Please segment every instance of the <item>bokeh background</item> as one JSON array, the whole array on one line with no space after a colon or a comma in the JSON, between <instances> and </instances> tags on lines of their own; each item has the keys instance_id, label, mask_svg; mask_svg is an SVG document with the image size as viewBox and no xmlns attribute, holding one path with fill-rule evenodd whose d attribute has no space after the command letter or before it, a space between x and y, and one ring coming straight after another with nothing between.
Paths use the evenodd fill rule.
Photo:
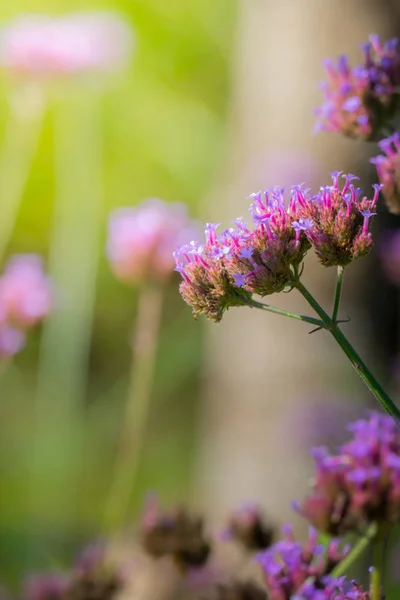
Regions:
<instances>
[{"instance_id":1,"label":"bokeh background","mask_svg":"<svg viewBox=\"0 0 400 600\"><path fill-rule=\"evenodd\" d=\"M87 381L84 396L77 399L74 419L56 408L65 401L65 386L52 377L45 405L56 407L39 431L35 423L41 331L31 334L27 348L4 370L0 383L0 576L15 584L21 572L67 562L79 545L105 532L103 512L128 387L131 362L131 330L135 321L138 291L118 282L110 271L104 251L108 213L116 206L137 204L145 196L185 202L200 221L221 220L226 224L247 210L245 196L262 186L306 181L315 186L327 181L327 172L339 168L359 174L365 187L375 180L367 161L377 148L327 135L312 136L312 108L320 101L316 82L323 78L321 59L345 52L356 58L359 44L373 31L387 37L399 32L400 8L396 2L365 0L287 1L257 0L111 0L107 2L62 0L18 0L0 5L2 22L25 12L48 12L54 14L90 9L119 11L134 30L134 51L128 67L101 86L79 82L64 88L48 106L8 252L38 252L47 257L51 245L54 201L59 192L55 182L55 152L61 162L78 217L94 185L100 185L101 233ZM227 509L247 498L258 498L278 523L290 517L290 500L303 494L312 470L306 454L309 445L342 439L345 420L355 415L370 400L350 368L321 333L309 337L303 326L245 310L228 314L222 325L212 326L193 320L189 309L179 297L176 277L166 289L149 424L131 507L132 523L139 512L145 490L154 489L167 504L185 498L206 511L216 523ZM393 371L398 345L398 290L384 279L377 253L364 262L349 269L343 312L352 316L347 332L377 364L377 370L395 390ZM334 275L310 262L305 276L323 301L330 303ZM2 79L0 93L0 133L4 139L9 117L10 82ZM400 223L383 211L376 228L378 237ZM32 500L32 449L41 437L35 483L37 489ZM61 289L60 319L80 310L80 305L70 306ZM301 300L289 295L276 304L301 310ZM69 240L78 262L83 230ZM97 150L95 168L85 169L93 143ZM62 365L65 340L61 338L55 351ZM58 139L60 120L64 138ZM94 117L95 127L86 126Z\"/></svg>"}]
</instances>

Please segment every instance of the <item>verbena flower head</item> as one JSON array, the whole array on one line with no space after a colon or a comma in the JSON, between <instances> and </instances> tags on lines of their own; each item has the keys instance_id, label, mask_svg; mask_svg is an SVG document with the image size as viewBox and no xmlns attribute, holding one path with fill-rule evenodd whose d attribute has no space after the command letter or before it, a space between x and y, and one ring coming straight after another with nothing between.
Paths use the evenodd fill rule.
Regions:
<instances>
[{"instance_id":1,"label":"verbena flower head","mask_svg":"<svg viewBox=\"0 0 400 600\"><path fill-rule=\"evenodd\" d=\"M71 571L69 581L66 599L81 600L109 600L122 590L125 580L125 576L121 567L112 562L105 545L98 543L92 545L85 549L78 559Z\"/></svg>"},{"instance_id":2,"label":"verbena flower head","mask_svg":"<svg viewBox=\"0 0 400 600\"><path fill-rule=\"evenodd\" d=\"M257 556L257 560L261 565L267 589L269 600L291 600L309 579L322 587L323 580L345 556L349 550L348 546L341 549L339 540L333 540L327 545L321 545L318 540L318 534L314 529L310 528L308 540L305 544L296 541L289 526L285 526L283 530L283 538L268 549Z\"/></svg>"},{"instance_id":3,"label":"verbena flower head","mask_svg":"<svg viewBox=\"0 0 400 600\"><path fill-rule=\"evenodd\" d=\"M159 508L157 499L152 496L148 499L143 515L141 525L141 539L144 550L153 557L171 556L182 569L201 566L205 564L209 556L211 548L205 535L203 518L189 513L185 508L178 506L168 512L162 512Z\"/></svg>"},{"instance_id":4,"label":"verbena flower head","mask_svg":"<svg viewBox=\"0 0 400 600\"><path fill-rule=\"evenodd\" d=\"M400 522L400 431L394 418L372 411L368 419L356 421L348 427L353 435L352 439L341 447L338 454L332 454L324 447L315 449L313 453L316 466L316 473L311 493L302 503L297 505L299 512L321 531L334 535L342 535L349 531L362 532L371 522L396 523Z\"/></svg>"},{"instance_id":5,"label":"verbena flower head","mask_svg":"<svg viewBox=\"0 0 400 600\"><path fill-rule=\"evenodd\" d=\"M127 23L114 12L78 12L69 15L56 17L38 14L30 14L23 16L4 26L0 32L0 64L15 75L27 75L45 77L111 70L124 63L129 55L132 42L132 32Z\"/></svg>"},{"instance_id":6,"label":"verbena flower head","mask_svg":"<svg viewBox=\"0 0 400 600\"><path fill-rule=\"evenodd\" d=\"M399 40L393 39L383 44L377 35L371 35L369 41L363 47L364 60L362 64L351 68L345 55L338 59L337 64L330 60L325 62L328 80L321 85L324 97L324 102L320 108L316 109L317 120L316 129L331 132L339 132L352 137L359 137L368 139L376 137L380 130L391 119L398 104L398 87L400 83L400 47Z\"/></svg>"},{"instance_id":7,"label":"verbena flower head","mask_svg":"<svg viewBox=\"0 0 400 600\"><path fill-rule=\"evenodd\" d=\"M384 154L379 155L371 159L370 162L375 165L379 179L383 187L383 195L387 206L390 212L394 214L400 214L400 137L398 131L391 136L380 141L378 145Z\"/></svg>"},{"instance_id":8,"label":"verbena flower head","mask_svg":"<svg viewBox=\"0 0 400 600\"><path fill-rule=\"evenodd\" d=\"M217 224L207 224L204 244L192 243L181 247L175 252L176 270L181 273L183 280L179 289L185 301L192 306L194 314L203 314L216 321L220 321L225 310L234 306L247 305L253 293L264 296L283 291L293 280L293 270L299 266L310 245L304 232L305 228L312 225L306 221L302 222L300 226L296 226L298 216L296 206L292 200L286 207L283 189L276 188L250 195L250 211L255 227L250 230L240 217L234 222L234 226L217 235Z\"/></svg>"},{"instance_id":9,"label":"verbena flower head","mask_svg":"<svg viewBox=\"0 0 400 600\"><path fill-rule=\"evenodd\" d=\"M238 542L243 545L246 550L250 551L263 550L267 548L272 544L274 536L274 530L266 520L259 506L255 504L247 503L234 512L230 517L226 528L223 533L224 540L233 540Z\"/></svg>"},{"instance_id":10,"label":"verbena flower head","mask_svg":"<svg viewBox=\"0 0 400 600\"><path fill-rule=\"evenodd\" d=\"M25 581L23 585L23 598L26 600L61 600L66 598L66 593L68 589L69 583L68 577L61 573L45 573L30 575Z\"/></svg>"},{"instance_id":11,"label":"verbena flower head","mask_svg":"<svg viewBox=\"0 0 400 600\"><path fill-rule=\"evenodd\" d=\"M138 207L121 208L116 210L110 215L107 246L107 252L110 263L115 275L122 280L131 283L138 283L147 279L164 280L172 274L174 269L173 250L180 244L187 243L197 232L197 225L189 219L185 205L178 203L167 203L159 199L145 199Z\"/></svg>"},{"instance_id":12,"label":"verbena flower head","mask_svg":"<svg viewBox=\"0 0 400 600\"><path fill-rule=\"evenodd\" d=\"M337 578L328 577L323 578L322 582L311 581L304 584L301 588L290 600L371 600L370 593L366 591L354 581L348 582L345 577ZM382 595L381 600L384 600Z\"/></svg>"},{"instance_id":13,"label":"verbena flower head","mask_svg":"<svg viewBox=\"0 0 400 600\"><path fill-rule=\"evenodd\" d=\"M375 184L372 200L362 195L362 190L354 186L351 182L358 178L353 175L344 175L340 172L332 173L333 185L321 187L320 191L315 195L311 195L308 191L303 191L301 187L293 188L293 199L297 206L297 211L301 218L298 222L297 227L304 229L305 234L312 245L321 263L325 266L348 265L353 259L366 255L370 250L373 244L370 228L372 217L376 214L375 210L381 186ZM344 180L343 187L339 183L340 175Z\"/></svg>"},{"instance_id":14,"label":"verbena flower head","mask_svg":"<svg viewBox=\"0 0 400 600\"><path fill-rule=\"evenodd\" d=\"M21 328L28 328L40 322L52 310L53 298L51 284L48 277L44 274L42 260L38 255L15 255L10 259L0 280L0 307L6 316L7 322Z\"/></svg>"}]
</instances>

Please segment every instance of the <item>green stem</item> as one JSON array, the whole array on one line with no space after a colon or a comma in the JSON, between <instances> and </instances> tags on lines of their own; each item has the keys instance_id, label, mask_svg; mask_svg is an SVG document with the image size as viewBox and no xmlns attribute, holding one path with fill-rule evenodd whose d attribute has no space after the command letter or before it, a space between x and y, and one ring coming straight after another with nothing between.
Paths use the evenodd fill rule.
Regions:
<instances>
[{"instance_id":1,"label":"green stem","mask_svg":"<svg viewBox=\"0 0 400 600\"><path fill-rule=\"evenodd\" d=\"M377 527L376 523L372 523L369 527L365 536L361 537L357 542L352 548L343 560L333 570L330 575L333 577L340 577L347 574L348 570L358 559L365 550L376 535L377 531Z\"/></svg>"},{"instance_id":2,"label":"green stem","mask_svg":"<svg viewBox=\"0 0 400 600\"><path fill-rule=\"evenodd\" d=\"M82 471L82 415L86 398L99 251L101 235L103 204L102 174L101 99L91 90L83 90L71 84L54 102L54 148L55 196L49 254L49 270L56 292L56 308L44 323L41 342L35 413L35 426L32 457L32 513L35 518L48 519L48 512L45 508L44 482L52 481L52 503L65 519L73 517L80 506L78 476ZM54 461L49 450L55 443L58 460ZM64 493L69 488L70 494Z\"/></svg>"},{"instance_id":3,"label":"green stem","mask_svg":"<svg viewBox=\"0 0 400 600\"><path fill-rule=\"evenodd\" d=\"M42 126L45 109L45 101L41 90L35 87L24 86L14 92L11 104L11 113L7 124L0 156L0 260L3 258L13 232L18 212L34 157L37 151L39 136Z\"/></svg>"},{"instance_id":4,"label":"green stem","mask_svg":"<svg viewBox=\"0 0 400 600\"><path fill-rule=\"evenodd\" d=\"M384 542L384 538L383 531L378 531L374 541L373 550L373 567L371 572L370 589L370 594L371 600L380 600L381 596L382 579L383 571L383 562Z\"/></svg>"},{"instance_id":5,"label":"green stem","mask_svg":"<svg viewBox=\"0 0 400 600\"><path fill-rule=\"evenodd\" d=\"M141 456L147 425L151 399L152 386L159 335L160 324L164 292L162 286L153 286L149 285L142 290L139 299L139 304L135 330L132 337L132 360L130 388L119 442L119 447L111 482L105 515L106 527L111 527L117 534L126 523L133 488Z\"/></svg>"},{"instance_id":6,"label":"green stem","mask_svg":"<svg viewBox=\"0 0 400 600\"><path fill-rule=\"evenodd\" d=\"M306 300L312 307L321 319L325 327L331 334L347 356L357 373L367 386L371 392L389 414L396 419L397 423L400 424L400 410L393 402L350 343L339 328L300 281L296 281L296 287Z\"/></svg>"},{"instance_id":7,"label":"green stem","mask_svg":"<svg viewBox=\"0 0 400 600\"><path fill-rule=\"evenodd\" d=\"M332 318L333 323L336 323L340 304L343 283L344 267L342 266L338 266L337 271L337 278L335 292L334 301L334 305L333 309Z\"/></svg>"},{"instance_id":8,"label":"green stem","mask_svg":"<svg viewBox=\"0 0 400 600\"><path fill-rule=\"evenodd\" d=\"M325 328L323 321L310 317L294 313L281 309L253 300L249 300L248 306L260 309L276 314L305 322L313 325L320 328Z\"/></svg>"}]
</instances>

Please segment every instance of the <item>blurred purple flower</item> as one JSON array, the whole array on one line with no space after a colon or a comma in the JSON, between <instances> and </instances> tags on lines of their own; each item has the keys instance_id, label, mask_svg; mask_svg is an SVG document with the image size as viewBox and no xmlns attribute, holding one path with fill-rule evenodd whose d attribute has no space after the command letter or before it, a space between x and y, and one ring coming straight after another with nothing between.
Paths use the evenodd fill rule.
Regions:
<instances>
[{"instance_id":1,"label":"blurred purple flower","mask_svg":"<svg viewBox=\"0 0 400 600\"><path fill-rule=\"evenodd\" d=\"M268 548L273 543L274 533L274 529L269 522L267 522L262 511L258 505L254 503L246 503L230 515L227 526L222 535L224 540L233 540L238 542L247 550L251 552Z\"/></svg>"},{"instance_id":2,"label":"blurred purple flower","mask_svg":"<svg viewBox=\"0 0 400 600\"><path fill-rule=\"evenodd\" d=\"M25 346L26 336L24 332L13 327L5 323L5 324L0 325L0 359L10 358L15 355L19 353Z\"/></svg>"},{"instance_id":3,"label":"blurred purple flower","mask_svg":"<svg viewBox=\"0 0 400 600\"><path fill-rule=\"evenodd\" d=\"M377 246L379 259L380 259L382 270L388 282L396 287L400 287L400 230L393 229L382 232L379 242Z\"/></svg>"},{"instance_id":4,"label":"blurred purple flower","mask_svg":"<svg viewBox=\"0 0 400 600\"><path fill-rule=\"evenodd\" d=\"M112 269L118 278L131 283L139 283L145 279L164 280L172 274L174 267L173 251L179 244L188 243L197 233L197 224L189 219L185 205L180 203L167 203L159 199L152 198L144 200L138 207L121 208L114 211L110 216L107 249L107 253Z\"/></svg>"},{"instance_id":5,"label":"blurred purple flower","mask_svg":"<svg viewBox=\"0 0 400 600\"><path fill-rule=\"evenodd\" d=\"M299 512L321 531L334 535L341 535L351 531L362 532L371 522L388 522L394 524L400 522L400 432L398 425L392 417L371 411L369 419L356 421L348 426L353 435L350 441L341 446L338 455L330 454L327 448L323 447L314 449L313 454L316 465L316 474L311 493L301 504L297 505Z\"/></svg>"},{"instance_id":6,"label":"blurred purple flower","mask_svg":"<svg viewBox=\"0 0 400 600\"><path fill-rule=\"evenodd\" d=\"M336 64L331 60L326 60L324 65L326 69L328 78L321 86L324 97L324 103L315 112L317 116L316 131L340 132L351 137L360 137L368 139L376 136L391 118L397 101L400 78L400 45L398 39L393 39L382 45L377 35L371 35L369 41L363 45L364 60L362 64L351 69L346 56L341 56Z\"/></svg>"},{"instance_id":7,"label":"blurred purple flower","mask_svg":"<svg viewBox=\"0 0 400 600\"><path fill-rule=\"evenodd\" d=\"M379 142L379 147L385 153L371 159L370 162L375 165L379 179L383 187L383 194L389 211L394 214L400 214L400 134L397 132L391 136Z\"/></svg>"},{"instance_id":8,"label":"blurred purple flower","mask_svg":"<svg viewBox=\"0 0 400 600\"><path fill-rule=\"evenodd\" d=\"M68 588L69 582L68 578L64 574L58 573L47 573L43 574L31 574L25 581L23 587L23 596L25 600L60 600L65 597L65 594Z\"/></svg>"},{"instance_id":9,"label":"blurred purple flower","mask_svg":"<svg viewBox=\"0 0 400 600\"><path fill-rule=\"evenodd\" d=\"M4 68L17 75L50 76L112 70L126 62L132 46L132 32L128 24L118 14L111 12L77 12L69 15L56 17L39 14L26 14L4 25L0 33L0 63Z\"/></svg>"}]
</instances>

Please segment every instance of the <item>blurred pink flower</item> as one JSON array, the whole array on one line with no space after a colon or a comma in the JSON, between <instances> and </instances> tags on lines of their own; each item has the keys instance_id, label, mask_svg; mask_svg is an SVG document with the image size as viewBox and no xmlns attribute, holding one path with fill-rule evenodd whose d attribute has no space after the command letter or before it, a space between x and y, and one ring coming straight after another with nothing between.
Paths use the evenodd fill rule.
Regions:
<instances>
[{"instance_id":1,"label":"blurred pink flower","mask_svg":"<svg viewBox=\"0 0 400 600\"><path fill-rule=\"evenodd\" d=\"M400 287L400 230L395 229L391 230L388 230L382 233L378 249L379 256L383 272L388 282L396 287Z\"/></svg>"},{"instance_id":2,"label":"blurred pink flower","mask_svg":"<svg viewBox=\"0 0 400 600\"><path fill-rule=\"evenodd\" d=\"M0 64L14 73L44 76L52 76L60 74L72 74L93 71L111 70L125 62L129 56L132 44L132 32L128 24L116 13L108 12L79 12L61 17L38 14L28 14L16 19L3 27L0 36Z\"/></svg>"},{"instance_id":3,"label":"blurred pink flower","mask_svg":"<svg viewBox=\"0 0 400 600\"><path fill-rule=\"evenodd\" d=\"M0 278L0 320L2 313L10 324L23 328L27 328L40 322L51 310L53 300L50 282L43 270L42 262L39 256L26 254L28 255L16 255L10 259L3 274Z\"/></svg>"},{"instance_id":4,"label":"blurred pink flower","mask_svg":"<svg viewBox=\"0 0 400 600\"><path fill-rule=\"evenodd\" d=\"M168 277L174 269L173 252L178 245L188 243L193 237L197 237L198 229L194 221L189 219L185 205L180 203L167 203L159 199L151 198L143 201L139 206L117 209L111 215L109 223L109 230L107 246L107 252L113 271L117 277L127 282L136 283L144 279L151 279L162 280Z\"/></svg>"},{"instance_id":5,"label":"blurred pink flower","mask_svg":"<svg viewBox=\"0 0 400 600\"><path fill-rule=\"evenodd\" d=\"M25 341L26 337L24 332L20 330L14 328L5 323L0 325L0 359L9 358L13 356L22 350L25 345Z\"/></svg>"}]
</instances>

